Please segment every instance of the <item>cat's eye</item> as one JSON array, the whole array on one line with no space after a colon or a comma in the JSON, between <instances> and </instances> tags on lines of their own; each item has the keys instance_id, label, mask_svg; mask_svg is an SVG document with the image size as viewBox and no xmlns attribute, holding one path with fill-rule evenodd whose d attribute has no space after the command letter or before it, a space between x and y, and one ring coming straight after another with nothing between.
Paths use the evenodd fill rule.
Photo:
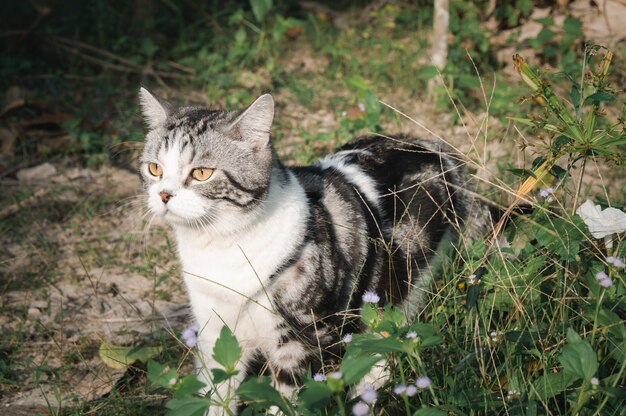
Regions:
<instances>
[{"instance_id":1,"label":"cat's eye","mask_svg":"<svg viewBox=\"0 0 626 416\"><path fill-rule=\"evenodd\" d=\"M163 175L163 170L161 166L155 163L149 163L148 168L149 171L151 175L159 177Z\"/></svg>"},{"instance_id":2,"label":"cat's eye","mask_svg":"<svg viewBox=\"0 0 626 416\"><path fill-rule=\"evenodd\" d=\"M200 181L204 181L208 180L211 176L214 170L209 168L196 168L192 170L191 175L195 180Z\"/></svg>"}]
</instances>

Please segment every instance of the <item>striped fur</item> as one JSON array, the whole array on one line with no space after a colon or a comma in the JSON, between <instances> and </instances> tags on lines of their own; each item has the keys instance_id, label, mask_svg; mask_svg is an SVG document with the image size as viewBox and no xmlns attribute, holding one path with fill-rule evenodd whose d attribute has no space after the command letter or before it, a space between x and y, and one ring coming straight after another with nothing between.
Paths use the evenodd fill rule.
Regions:
<instances>
[{"instance_id":1,"label":"striped fur","mask_svg":"<svg viewBox=\"0 0 626 416\"><path fill-rule=\"evenodd\" d=\"M366 291L373 291L381 296L380 305L390 302L414 313L428 277L429 266L446 234L453 232L465 221L473 201L464 190L469 186L462 159L442 143L419 140L408 136L364 137L349 143L313 166L288 168L278 161L268 137L273 115L273 100L266 94L244 111L228 112L190 108L174 109L142 89L142 106L152 128L146 138L142 171L151 212L166 217L174 229L193 316L201 328L198 343L198 369L200 378L209 383L208 370L217 366L211 356L214 341L224 323L232 329L244 349L235 385L248 374L266 374L272 376L278 389L289 395L309 370L315 373L339 358L341 334L363 331L357 312ZM197 184L188 175L197 166L215 169L211 179ZM152 177L146 167L149 162L163 166L163 177ZM157 196L163 190L173 196L166 205ZM226 394L226 386L211 386L219 396ZM209 414L221 414L219 409L211 409Z\"/></svg>"}]
</instances>

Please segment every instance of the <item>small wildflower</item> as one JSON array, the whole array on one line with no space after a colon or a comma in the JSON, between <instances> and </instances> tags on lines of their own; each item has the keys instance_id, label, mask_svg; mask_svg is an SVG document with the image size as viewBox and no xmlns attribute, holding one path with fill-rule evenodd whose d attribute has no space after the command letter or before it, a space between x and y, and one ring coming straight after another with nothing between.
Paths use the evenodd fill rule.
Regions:
<instances>
[{"instance_id":1,"label":"small wildflower","mask_svg":"<svg viewBox=\"0 0 626 416\"><path fill-rule=\"evenodd\" d=\"M346 111L342 111L341 114L342 117L346 117L347 113Z\"/></svg>"},{"instance_id":2,"label":"small wildflower","mask_svg":"<svg viewBox=\"0 0 626 416\"><path fill-rule=\"evenodd\" d=\"M352 410L352 414L355 416L365 416L369 414L369 406L365 403L361 401L359 401L353 406Z\"/></svg>"},{"instance_id":3,"label":"small wildflower","mask_svg":"<svg viewBox=\"0 0 626 416\"><path fill-rule=\"evenodd\" d=\"M409 339L413 339L417 338L417 333L414 331L409 331L405 336L405 338Z\"/></svg>"},{"instance_id":4,"label":"small wildflower","mask_svg":"<svg viewBox=\"0 0 626 416\"><path fill-rule=\"evenodd\" d=\"M512 400L520 398L519 397L520 393L519 391L515 389L512 389L508 391L506 399L508 400Z\"/></svg>"},{"instance_id":5,"label":"small wildflower","mask_svg":"<svg viewBox=\"0 0 626 416\"><path fill-rule=\"evenodd\" d=\"M551 196L554 192L554 189L551 187L550 187L540 190L539 195L543 198L547 198Z\"/></svg>"},{"instance_id":6,"label":"small wildflower","mask_svg":"<svg viewBox=\"0 0 626 416\"><path fill-rule=\"evenodd\" d=\"M594 386L598 386L600 382L598 378L596 377L592 377L590 381L591 385Z\"/></svg>"},{"instance_id":7,"label":"small wildflower","mask_svg":"<svg viewBox=\"0 0 626 416\"><path fill-rule=\"evenodd\" d=\"M431 379L426 376L422 376L417 378L415 384L418 387L416 388L424 389L429 387L431 383Z\"/></svg>"},{"instance_id":8,"label":"small wildflower","mask_svg":"<svg viewBox=\"0 0 626 416\"><path fill-rule=\"evenodd\" d=\"M346 333L342 338L342 342L347 344L348 343L352 341L352 337L353 337L352 333Z\"/></svg>"},{"instance_id":9,"label":"small wildflower","mask_svg":"<svg viewBox=\"0 0 626 416\"><path fill-rule=\"evenodd\" d=\"M610 277L603 271L599 271L601 272L596 273L595 278L600 281L600 280L607 279Z\"/></svg>"},{"instance_id":10,"label":"small wildflower","mask_svg":"<svg viewBox=\"0 0 626 416\"><path fill-rule=\"evenodd\" d=\"M493 331L489 334L490 336L490 340L495 343L499 342L504 334L502 331Z\"/></svg>"},{"instance_id":11,"label":"small wildflower","mask_svg":"<svg viewBox=\"0 0 626 416\"><path fill-rule=\"evenodd\" d=\"M468 276L467 281L468 286L472 286L477 284L481 282L480 281L475 274L471 274L473 275Z\"/></svg>"},{"instance_id":12,"label":"small wildflower","mask_svg":"<svg viewBox=\"0 0 626 416\"><path fill-rule=\"evenodd\" d=\"M362 400L366 403L371 404L375 402L377 398L377 393L373 386L369 385L368 385L361 394L360 396Z\"/></svg>"},{"instance_id":13,"label":"small wildflower","mask_svg":"<svg viewBox=\"0 0 626 416\"><path fill-rule=\"evenodd\" d=\"M366 291L362 297L363 302L368 303L373 303L375 304L379 302L380 298L376 293L369 291L367 293Z\"/></svg>"},{"instance_id":14,"label":"small wildflower","mask_svg":"<svg viewBox=\"0 0 626 416\"><path fill-rule=\"evenodd\" d=\"M176 378L172 378L168 381L168 385L173 386L176 384L177 380Z\"/></svg>"},{"instance_id":15,"label":"small wildflower","mask_svg":"<svg viewBox=\"0 0 626 416\"><path fill-rule=\"evenodd\" d=\"M194 348L197 343L197 333L200 328L198 324L194 322L194 324L184 329L181 334L181 337L186 345L190 348Z\"/></svg>"},{"instance_id":16,"label":"small wildflower","mask_svg":"<svg viewBox=\"0 0 626 416\"><path fill-rule=\"evenodd\" d=\"M338 371L336 371L328 374L328 377L335 379L341 379L343 376L342 372Z\"/></svg>"},{"instance_id":17,"label":"small wildflower","mask_svg":"<svg viewBox=\"0 0 626 416\"><path fill-rule=\"evenodd\" d=\"M417 387L414 385L408 385L406 388L406 394L408 397L412 397L416 395L418 390L417 391Z\"/></svg>"},{"instance_id":18,"label":"small wildflower","mask_svg":"<svg viewBox=\"0 0 626 416\"><path fill-rule=\"evenodd\" d=\"M606 261L616 267L621 268L625 267L626 264L620 259L616 257L612 256L608 256L610 257L606 257Z\"/></svg>"},{"instance_id":19,"label":"small wildflower","mask_svg":"<svg viewBox=\"0 0 626 416\"><path fill-rule=\"evenodd\" d=\"M326 376L324 374L320 373L317 373L313 376L313 380L317 382L323 382L327 380Z\"/></svg>"},{"instance_id":20,"label":"small wildflower","mask_svg":"<svg viewBox=\"0 0 626 416\"><path fill-rule=\"evenodd\" d=\"M405 393L406 389L406 386L403 384L398 384L394 387L393 392L398 395Z\"/></svg>"},{"instance_id":21,"label":"small wildflower","mask_svg":"<svg viewBox=\"0 0 626 416\"><path fill-rule=\"evenodd\" d=\"M599 281L600 286L605 287L603 288L608 288L612 286L613 285L613 281L609 278L604 278Z\"/></svg>"},{"instance_id":22,"label":"small wildflower","mask_svg":"<svg viewBox=\"0 0 626 416\"><path fill-rule=\"evenodd\" d=\"M366 110L365 104L362 102L358 102L357 106L361 112L365 112Z\"/></svg>"}]
</instances>

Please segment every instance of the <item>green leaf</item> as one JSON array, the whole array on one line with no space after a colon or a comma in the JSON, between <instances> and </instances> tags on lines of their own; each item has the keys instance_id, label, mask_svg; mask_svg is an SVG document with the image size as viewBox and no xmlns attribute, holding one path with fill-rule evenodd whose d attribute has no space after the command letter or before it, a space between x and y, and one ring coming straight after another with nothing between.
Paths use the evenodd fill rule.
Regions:
<instances>
[{"instance_id":1,"label":"green leaf","mask_svg":"<svg viewBox=\"0 0 626 416\"><path fill-rule=\"evenodd\" d=\"M148 360L147 365L147 375L148 379L152 384L156 386L165 388L170 389L172 388L172 380L176 380L177 376L176 369L170 369L168 365L161 364L153 360Z\"/></svg>"},{"instance_id":2,"label":"green leaf","mask_svg":"<svg viewBox=\"0 0 626 416\"><path fill-rule=\"evenodd\" d=\"M542 376L533 382L533 386L534 390L533 395L535 395L541 400L546 400L562 392L576 381L575 377L565 372L561 372L557 373L549 373Z\"/></svg>"},{"instance_id":3,"label":"green leaf","mask_svg":"<svg viewBox=\"0 0 626 416\"><path fill-rule=\"evenodd\" d=\"M604 327L608 327L608 332L620 340L626 340L626 327L624 323L620 317L613 311L602 308L599 311L597 317L597 323ZM587 315L593 319L593 310Z\"/></svg>"},{"instance_id":4,"label":"green leaf","mask_svg":"<svg viewBox=\"0 0 626 416\"><path fill-rule=\"evenodd\" d=\"M99 355L103 362L108 366L115 369L123 369L129 366L136 361L146 362L149 359L157 355L162 351L162 347L129 347L117 346L104 342L103 342L99 349Z\"/></svg>"},{"instance_id":5,"label":"green leaf","mask_svg":"<svg viewBox=\"0 0 626 416\"><path fill-rule=\"evenodd\" d=\"M227 326L223 326L221 330L220 335L216 341L213 351L213 358L226 369L227 372L233 372L235 364L241 356L241 349L235 337Z\"/></svg>"},{"instance_id":6,"label":"green leaf","mask_svg":"<svg viewBox=\"0 0 626 416\"><path fill-rule=\"evenodd\" d=\"M341 365L341 371L343 374L343 378L346 384L352 384L361 380L370 370L374 365L384 358L378 354L373 356L349 356L344 358Z\"/></svg>"},{"instance_id":7,"label":"green leaf","mask_svg":"<svg viewBox=\"0 0 626 416\"><path fill-rule=\"evenodd\" d=\"M292 406L283 396L271 386L271 380L267 377L255 377L243 382L237 389L236 393L240 399L256 407L266 408L274 405L278 407L281 411L287 415L293 415L294 413Z\"/></svg>"},{"instance_id":8,"label":"green leaf","mask_svg":"<svg viewBox=\"0 0 626 416\"><path fill-rule=\"evenodd\" d=\"M609 93L600 91L593 94L585 98L584 103L584 105L598 105L602 102L611 102L615 101L615 99L614 95L610 94Z\"/></svg>"},{"instance_id":9,"label":"green leaf","mask_svg":"<svg viewBox=\"0 0 626 416\"><path fill-rule=\"evenodd\" d=\"M359 93L364 93L370 89L366 82L362 77L354 75L356 76L352 76L344 78L344 82L349 89L357 91Z\"/></svg>"},{"instance_id":10,"label":"green leaf","mask_svg":"<svg viewBox=\"0 0 626 416\"><path fill-rule=\"evenodd\" d=\"M325 383L312 381L308 381L300 392L299 395L300 402L306 407L306 409L314 412L324 408L329 402L332 396L332 392Z\"/></svg>"},{"instance_id":11,"label":"green leaf","mask_svg":"<svg viewBox=\"0 0 626 416\"><path fill-rule=\"evenodd\" d=\"M236 371L228 372L222 369L217 368L211 369L213 383L218 384L226 380L239 373L240 372Z\"/></svg>"},{"instance_id":12,"label":"green leaf","mask_svg":"<svg viewBox=\"0 0 626 416\"><path fill-rule=\"evenodd\" d=\"M199 390L205 386L205 383L200 381L193 375L188 375L178 381L175 386L173 396L177 399L182 399L188 397L193 397Z\"/></svg>"},{"instance_id":13,"label":"green leaf","mask_svg":"<svg viewBox=\"0 0 626 416\"><path fill-rule=\"evenodd\" d=\"M420 347L425 348L433 346L440 345L443 341L442 337L438 335L433 335L435 336L428 337L424 339L420 345Z\"/></svg>"},{"instance_id":14,"label":"green leaf","mask_svg":"<svg viewBox=\"0 0 626 416\"><path fill-rule=\"evenodd\" d=\"M426 408L422 408L416 411L413 415L414 416L445 416L449 413L435 408L427 407Z\"/></svg>"},{"instance_id":15,"label":"green leaf","mask_svg":"<svg viewBox=\"0 0 626 416\"><path fill-rule=\"evenodd\" d=\"M478 285L472 285L468 287L466 297L466 309L469 310L476 306L477 306L477 304L480 292L480 285L476 284Z\"/></svg>"},{"instance_id":16,"label":"green leaf","mask_svg":"<svg viewBox=\"0 0 626 416\"><path fill-rule=\"evenodd\" d=\"M382 338L368 334L363 335L355 335L347 350L351 353L357 351L360 353L381 353L404 352L403 344L398 339L392 338Z\"/></svg>"},{"instance_id":17,"label":"green leaf","mask_svg":"<svg viewBox=\"0 0 626 416\"><path fill-rule=\"evenodd\" d=\"M436 66L432 65L424 65L426 66L421 66L417 71L417 78L421 80L422 81L428 81L433 78L437 76L439 72Z\"/></svg>"},{"instance_id":18,"label":"green leaf","mask_svg":"<svg viewBox=\"0 0 626 416\"><path fill-rule=\"evenodd\" d=\"M166 414L166 416L202 416L209 407L210 403L208 400L199 398L186 398L184 399L172 399L165 405L169 410Z\"/></svg>"},{"instance_id":19,"label":"green leaf","mask_svg":"<svg viewBox=\"0 0 626 416\"><path fill-rule=\"evenodd\" d=\"M262 22L267 14L272 8L272 0L250 0L251 9L255 17L258 22Z\"/></svg>"},{"instance_id":20,"label":"green leaf","mask_svg":"<svg viewBox=\"0 0 626 416\"><path fill-rule=\"evenodd\" d=\"M559 361L563 366L564 371L586 381L590 380L598 370L598 362L596 354L590 345L586 340L582 340L576 332L569 328L567 335L568 342L563 348Z\"/></svg>"}]
</instances>

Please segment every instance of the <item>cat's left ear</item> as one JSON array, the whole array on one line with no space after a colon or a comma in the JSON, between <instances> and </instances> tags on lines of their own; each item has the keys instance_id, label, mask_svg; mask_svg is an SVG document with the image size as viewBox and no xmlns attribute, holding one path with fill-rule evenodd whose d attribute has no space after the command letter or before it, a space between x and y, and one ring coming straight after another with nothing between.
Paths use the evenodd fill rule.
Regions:
<instances>
[{"instance_id":1,"label":"cat's left ear","mask_svg":"<svg viewBox=\"0 0 626 416\"><path fill-rule=\"evenodd\" d=\"M258 98L234 120L230 127L237 127L243 140L259 145L266 145L270 138L270 132L274 114L274 100L270 94L264 94Z\"/></svg>"}]
</instances>

